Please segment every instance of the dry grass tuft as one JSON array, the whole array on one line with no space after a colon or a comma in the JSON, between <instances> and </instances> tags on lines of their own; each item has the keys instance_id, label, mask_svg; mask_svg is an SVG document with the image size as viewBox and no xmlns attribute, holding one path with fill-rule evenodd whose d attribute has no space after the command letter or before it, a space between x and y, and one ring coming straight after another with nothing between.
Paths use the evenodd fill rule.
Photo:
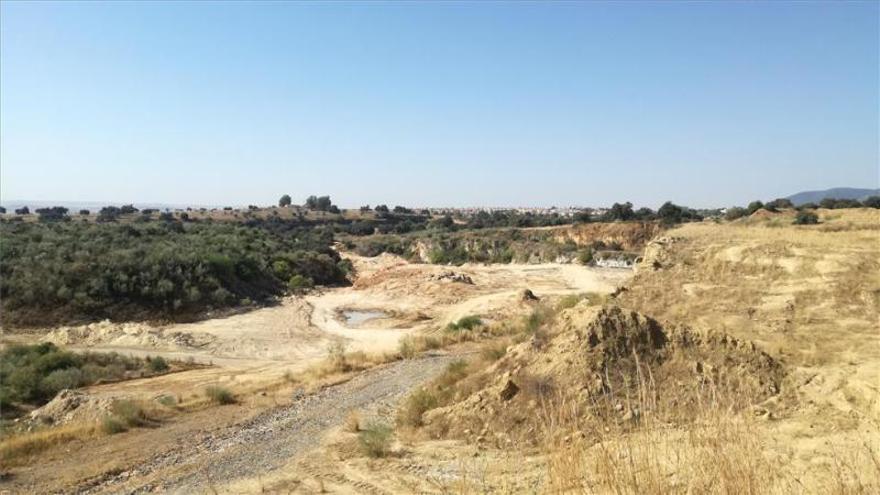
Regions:
<instances>
[{"instance_id":1,"label":"dry grass tuft","mask_svg":"<svg viewBox=\"0 0 880 495\"><path fill-rule=\"evenodd\" d=\"M4 438L0 443L0 459L3 465L9 467L26 464L34 456L53 446L60 445L76 439L85 439L95 436L98 432L93 425L72 424L60 427L48 428Z\"/></svg>"},{"instance_id":2,"label":"dry grass tuft","mask_svg":"<svg viewBox=\"0 0 880 495\"><path fill-rule=\"evenodd\" d=\"M343 431L351 433L358 433L361 428L361 424L362 420L361 415L357 410L350 410L346 417L343 424Z\"/></svg>"},{"instance_id":3,"label":"dry grass tuft","mask_svg":"<svg viewBox=\"0 0 880 495\"><path fill-rule=\"evenodd\" d=\"M362 452L366 455L373 458L380 458L385 457L390 453L393 431L391 427L382 423L374 422L370 422L359 434L359 442Z\"/></svg>"}]
</instances>

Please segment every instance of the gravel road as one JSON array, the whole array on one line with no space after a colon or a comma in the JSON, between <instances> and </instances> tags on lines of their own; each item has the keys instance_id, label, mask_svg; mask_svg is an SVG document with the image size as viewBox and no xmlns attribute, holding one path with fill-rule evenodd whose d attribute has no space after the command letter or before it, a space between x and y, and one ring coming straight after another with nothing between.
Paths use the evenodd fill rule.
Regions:
<instances>
[{"instance_id":1,"label":"gravel road","mask_svg":"<svg viewBox=\"0 0 880 495\"><path fill-rule=\"evenodd\" d=\"M241 424L181 440L179 445L171 450L157 454L145 462L127 471L94 480L87 486L77 487L75 493L143 493L155 491L166 493L190 493L209 492L212 488L243 477L254 477L281 467L292 459L316 447L328 430L341 424L349 411L355 409L371 414L390 410L414 388L440 373L456 356L438 355L396 362L363 373L346 382L297 399L292 404L271 409Z\"/></svg>"}]
</instances>

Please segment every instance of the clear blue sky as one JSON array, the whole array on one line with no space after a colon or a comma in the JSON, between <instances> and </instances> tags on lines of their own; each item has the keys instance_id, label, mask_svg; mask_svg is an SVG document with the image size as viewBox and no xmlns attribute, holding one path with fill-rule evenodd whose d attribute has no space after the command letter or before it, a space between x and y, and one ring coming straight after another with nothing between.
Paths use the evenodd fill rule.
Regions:
<instances>
[{"instance_id":1,"label":"clear blue sky","mask_svg":"<svg viewBox=\"0 0 880 495\"><path fill-rule=\"evenodd\" d=\"M694 206L721 206L833 186L878 187L878 2L420 3L243 3L219 2L47 3L3 1L0 12L0 196L4 199L160 202L200 204L268 204L287 192L298 202L310 194L329 194L344 207L379 203L416 205L601 205L624 200L653 207L668 199Z\"/></svg>"}]
</instances>

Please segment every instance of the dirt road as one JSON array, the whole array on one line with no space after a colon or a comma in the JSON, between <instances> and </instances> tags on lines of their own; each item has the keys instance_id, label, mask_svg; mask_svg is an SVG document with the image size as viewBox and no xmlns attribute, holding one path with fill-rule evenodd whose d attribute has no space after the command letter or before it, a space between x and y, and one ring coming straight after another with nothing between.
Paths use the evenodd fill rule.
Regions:
<instances>
[{"instance_id":1,"label":"dirt road","mask_svg":"<svg viewBox=\"0 0 880 495\"><path fill-rule=\"evenodd\" d=\"M176 448L156 454L126 471L89 482L71 490L80 493L142 493L157 490L173 493L199 493L222 489L224 485L241 478L255 478L279 468L318 445L324 433L341 424L350 410L357 410L368 416L386 416L410 390L441 372L456 357L451 355L436 355L416 359L399 361L364 373L347 382L295 400L291 405L273 408L241 424L180 439Z\"/></svg>"}]
</instances>

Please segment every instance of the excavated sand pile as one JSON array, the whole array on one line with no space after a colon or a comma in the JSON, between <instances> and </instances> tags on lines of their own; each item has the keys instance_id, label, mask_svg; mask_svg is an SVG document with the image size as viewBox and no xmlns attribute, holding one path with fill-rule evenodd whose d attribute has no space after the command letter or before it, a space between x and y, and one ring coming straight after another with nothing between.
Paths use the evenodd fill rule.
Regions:
<instances>
[{"instance_id":1,"label":"excavated sand pile","mask_svg":"<svg viewBox=\"0 0 880 495\"><path fill-rule=\"evenodd\" d=\"M79 422L83 423L96 421L110 413L114 399L106 397L96 397L83 392L65 389L58 393L55 398L43 406L31 412L27 418L28 424L39 425L49 424L59 426L74 422Z\"/></svg>"},{"instance_id":2,"label":"excavated sand pile","mask_svg":"<svg viewBox=\"0 0 880 495\"><path fill-rule=\"evenodd\" d=\"M59 345L89 346L94 345L109 345L127 347L139 347L157 349L187 349L204 347L215 339L211 336L206 334L193 334L185 332L168 331L140 323L114 323L107 320L82 326L62 327L52 330L42 340Z\"/></svg>"},{"instance_id":3,"label":"excavated sand pile","mask_svg":"<svg viewBox=\"0 0 880 495\"><path fill-rule=\"evenodd\" d=\"M550 404L565 404L565 409L577 408L579 417L599 420L628 421L645 413L661 416L666 421L688 421L694 409L707 401L717 401L736 410L757 404L777 394L784 372L780 364L752 344L719 333L694 331L684 327L663 328L657 321L638 313L612 306L597 308L583 303L560 314L551 331L509 348L505 356L484 371L466 378L460 389L476 391L449 406L431 411L424 416L430 432L437 437L450 436L474 440L493 439L535 440L543 424L552 419L547 417Z\"/></svg>"}]
</instances>

